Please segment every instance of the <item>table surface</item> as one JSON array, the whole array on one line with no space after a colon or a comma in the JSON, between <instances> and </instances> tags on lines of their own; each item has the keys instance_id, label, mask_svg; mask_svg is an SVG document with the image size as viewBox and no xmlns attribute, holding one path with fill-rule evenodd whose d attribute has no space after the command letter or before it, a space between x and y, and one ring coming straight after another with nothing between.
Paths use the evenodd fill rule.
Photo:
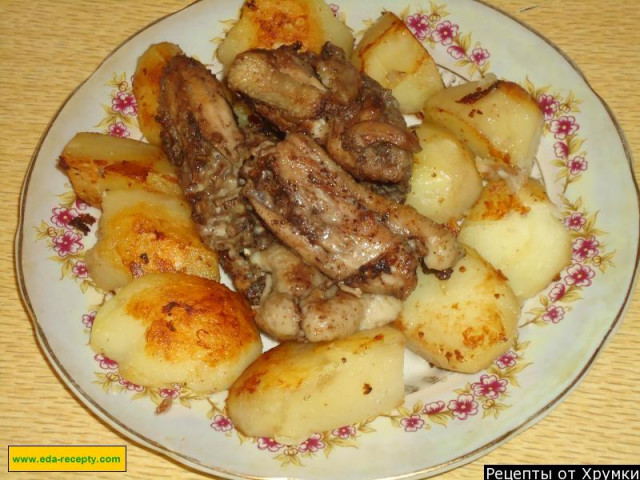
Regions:
<instances>
[{"instance_id":1,"label":"table surface","mask_svg":"<svg viewBox=\"0 0 640 480\"><path fill-rule=\"evenodd\" d=\"M5 385L0 401L0 448L12 444L128 444L128 471L117 478L164 478L201 479L206 477L121 437L85 408L60 381L37 346L32 326L19 298L15 280L13 240L17 226L18 198L24 175L36 147L49 122L73 89L82 82L114 48L147 24L188 5L190 0L114 0L98 2L87 0L32 1L2 0L0 7L0 98L4 99L0 106L0 200L8 209L0 218L0 240L2 247L0 260L2 319L0 384ZM439 477L443 479L482 479L483 464L581 464L637 463L640 458L640 338L640 297L636 288L623 325L602 352L582 383L543 420L481 459ZM635 170L640 157L640 11L625 0L596 1L592 0L493 0L488 2L523 22L556 44L578 65L594 89L613 110L636 157ZM71 474L51 473L46 478L68 478ZM6 454L0 454L0 471L5 471ZM90 475L94 478L115 478L107 473Z\"/></svg>"}]
</instances>

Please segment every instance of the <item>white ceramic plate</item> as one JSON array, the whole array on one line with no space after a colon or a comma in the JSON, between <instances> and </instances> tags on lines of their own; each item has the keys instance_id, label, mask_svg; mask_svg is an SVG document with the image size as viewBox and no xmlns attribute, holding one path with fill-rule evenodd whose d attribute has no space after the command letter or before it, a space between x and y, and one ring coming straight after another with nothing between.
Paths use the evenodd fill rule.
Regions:
<instances>
[{"instance_id":1,"label":"white ceramic plate","mask_svg":"<svg viewBox=\"0 0 640 480\"><path fill-rule=\"evenodd\" d=\"M574 241L574 262L548 289L525 305L518 347L497 360L487 371L473 375L449 374L428 368L426 363L407 353L406 381L409 391L403 407L371 422L320 434L295 447L285 447L267 439L242 438L224 415L224 394L202 401L186 391L144 389L119 378L115 363L93 353L87 345L93 313L101 298L92 288L81 257L94 241L94 231L85 237L68 222L74 215L99 213L76 201L66 178L54 166L66 142L78 131L99 131L139 138L130 81L138 56L153 42L172 41L219 72L214 56L216 39L237 15L241 1L212 0L199 2L143 30L106 59L99 69L71 96L52 123L33 160L24 185L16 250L21 289L46 356L77 396L103 420L129 438L199 470L226 477L331 479L418 478L440 473L481 456L541 418L576 385L619 324L633 286L638 256L638 197L631 173L629 151L611 114L576 69L557 49L523 26L483 4L465 0L444 0L436 7L427 1L405 3L379 0L339 2L336 12L358 33L385 8L401 15L447 73L446 80L474 79L489 71L527 87L545 110L547 127L538 153L539 166L553 200L559 204ZM154 415L155 406L168 396L177 398L174 406L163 415Z\"/></svg>"}]
</instances>

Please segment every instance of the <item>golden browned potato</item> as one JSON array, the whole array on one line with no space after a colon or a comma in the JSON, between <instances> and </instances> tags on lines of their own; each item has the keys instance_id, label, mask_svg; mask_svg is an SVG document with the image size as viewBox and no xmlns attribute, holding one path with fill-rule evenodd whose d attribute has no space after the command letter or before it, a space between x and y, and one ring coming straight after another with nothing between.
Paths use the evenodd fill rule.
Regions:
<instances>
[{"instance_id":1,"label":"golden browned potato","mask_svg":"<svg viewBox=\"0 0 640 480\"><path fill-rule=\"evenodd\" d=\"M512 346L517 333L517 323L520 313L520 303L503 276L471 249L466 247L466 255L454 266L452 276L446 280L439 280L435 275L419 273L418 286L405 302L401 315L395 324L406 335L409 348L437 367L464 373L474 373L489 366L492 361Z\"/></svg>"},{"instance_id":2,"label":"golden browned potato","mask_svg":"<svg viewBox=\"0 0 640 480\"><path fill-rule=\"evenodd\" d=\"M559 210L549 199L542 184L538 180L530 179L517 193L513 193L504 180L489 182L462 225L459 235L460 241L476 249L480 255L506 276L511 287L521 300L532 296L547 286L558 273L570 263L572 252L570 235L560 220Z\"/></svg>"},{"instance_id":3,"label":"golden browned potato","mask_svg":"<svg viewBox=\"0 0 640 480\"><path fill-rule=\"evenodd\" d=\"M253 322L253 313L243 298L223 285L210 280L178 273L152 274L134 280L103 305L97 313L91 332L91 345L94 350L118 362L120 376L138 385L152 387L162 387L178 384L200 394L206 394L227 389L249 364L259 356L262 350L261 338Z\"/></svg>"},{"instance_id":4,"label":"golden browned potato","mask_svg":"<svg viewBox=\"0 0 640 480\"><path fill-rule=\"evenodd\" d=\"M169 42L153 44L139 57L133 79L133 91L138 107L138 120L141 132L150 144L161 145L160 133L162 128L155 118L157 114L163 68L173 56L183 53L179 46Z\"/></svg>"},{"instance_id":5,"label":"golden browned potato","mask_svg":"<svg viewBox=\"0 0 640 480\"><path fill-rule=\"evenodd\" d=\"M67 174L78 197L83 201L95 207L102 207L102 194L106 189L139 188L150 191L160 192L179 197L183 197L174 168L169 162L161 147L134 140L96 133L82 132L75 135L65 146L59 160L59 166Z\"/></svg>"},{"instance_id":6,"label":"golden browned potato","mask_svg":"<svg viewBox=\"0 0 640 480\"><path fill-rule=\"evenodd\" d=\"M238 22L233 26L217 49L217 58L227 68L238 54L253 48L262 48L271 49L279 46L300 42L304 49L319 53L323 45L328 41L342 48L349 59L353 50L354 37L348 27L337 18L324 0L248 0L243 5Z\"/></svg>"},{"instance_id":7,"label":"golden browned potato","mask_svg":"<svg viewBox=\"0 0 640 480\"><path fill-rule=\"evenodd\" d=\"M122 287L133 279L153 272L182 272L215 280L219 279L218 259L217 254L202 243L191 217L191 208L184 199L137 189L108 191L103 198L103 214L100 219L97 234L97 244L86 253L85 260L90 274L96 285L107 292Z\"/></svg>"},{"instance_id":8,"label":"golden browned potato","mask_svg":"<svg viewBox=\"0 0 640 480\"><path fill-rule=\"evenodd\" d=\"M482 180L476 168L473 155L451 132L439 126L426 122L414 129L421 146L421 151L414 155L413 173L410 181L411 189L405 202L415 208L418 212L439 223L448 223L460 219L476 201L483 188Z\"/></svg>"},{"instance_id":9,"label":"golden browned potato","mask_svg":"<svg viewBox=\"0 0 640 480\"><path fill-rule=\"evenodd\" d=\"M423 46L414 36L401 19L391 12L385 12L366 32L358 44L352 57L352 61L355 66L378 82L384 87L391 90L397 100L403 113L416 113L421 111L427 99L445 87L437 67L431 56Z\"/></svg>"},{"instance_id":10,"label":"golden browned potato","mask_svg":"<svg viewBox=\"0 0 640 480\"><path fill-rule=\"evenodd\" d=\"M507 174L514 189L522 185L531 172L541 135L544 121L543 115L536 101L521 87L515 83L496 79L495 75L488 75L484 79L451 87L437 93L428 99L423 110L425 118L450 130L464 142L478 158L478 167L481 173L488 178L498 178L499 174Z\"/></svg>"},{"instance_id":11,"label":"golden browned potato","mask_svg":"<svg viewBox=\"0 0 640 480\"><path fill-rule=\"evenodd\" d=\"M358 332L348 337L330 342L310 343L285 342L261 355L230 388L227 403L227 411L235 426L245 435L271 437L284 444L300 443L314 433L329 430L368 419L399 406L402 402L404 393L403 368L405 338L390 326L375 329Z\"/></svg>"}]
</instances>

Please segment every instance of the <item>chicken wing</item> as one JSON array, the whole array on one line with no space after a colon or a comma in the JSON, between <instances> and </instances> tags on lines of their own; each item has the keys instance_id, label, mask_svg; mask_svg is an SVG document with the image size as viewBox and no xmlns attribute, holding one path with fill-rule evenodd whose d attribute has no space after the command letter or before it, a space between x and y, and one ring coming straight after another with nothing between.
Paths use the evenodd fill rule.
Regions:
<instances>
[{"instance_id":1,"label":"chicken wing","mask_svg":"<svg viewBox=\"0 0 640 480\"><path fill-rule=\"evenodd\" d=\"M287 136L285 140L265 148L243 166L241 174L246 180L243 192L257 213L273 233L284 243L330 278L365 292L392 295L398 298L406 298L415 287L417 279L416 269L421 257L428 268L442 270L450 268L460 256L461 250L453 234L443 227L420 215L411 207L398 204L379 195L359 184L329 157L321 147L306 135L293 133Z\"/></svg>"}]
</instances>

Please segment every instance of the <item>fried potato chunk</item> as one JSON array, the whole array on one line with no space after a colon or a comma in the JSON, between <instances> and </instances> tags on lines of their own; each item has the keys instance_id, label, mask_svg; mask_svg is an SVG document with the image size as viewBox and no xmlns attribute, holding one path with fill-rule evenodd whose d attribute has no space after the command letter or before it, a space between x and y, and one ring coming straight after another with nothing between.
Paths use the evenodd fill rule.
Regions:
<instances>
[{"instance_id":1,"label":"fried potato chunk","mask_svg":"<svg viewBox=\"0 0 640 480\"><path fill-rule=\"evenodd\" d=\"M149 191L163 193L182 198L182 193L174 167L169 162L161 147L134 140L97 133L83 132L77 134L66 144L60 157L58 165L67 174L78 198L92 206L100 208L102 204L102 193L108 189L138 188Z\"/></svg>"},{"instance_id":2,"label":"fried potato chunk","mask_svg":"<svg viewBox=\"0 0 640 480\"><path fill-rule=\"evenodd\" d=\"M314 433L329 430L368 419L399 406L403 402L404 389L403 376L404 336L390 326L362 331L332 342L308 343L285 342L261 355L230 388L227 403L228 414L237 428L245 435L271 437L284 444L294 444L304 440Z\"/></svg>"},{"instance_id":3,"label":"fried potato chunk","mask_svg":"<svg viewBox=\"0 0 640 480\"><path fill-rule=\"evenodd\" d=\"M183 53L180 47L170 42L161 42L150 46L138 59L132 83L133 92L138 106L138 119L140 130L149 143L156 145L161 145L161 134L162 128L155 118L157 114L161 85L161 80L164 67L173 56Z\"/></svg>"},{"instance_id":4,"label":"fried potato chunk","mask_svg":"<svg viewBox=\"0 0 640 480\"><path fill-rule=\"evenodd\" d=\"M133 279L149 273L182 272L215 280L219 280L218 255L202 243L192 218L189 204L183 199L137 189L108 191L103 198L103 214L100 219L97 235L97 243L84 256L90 274L96 285L106 291L115 290L122 287Z\"/></svg>"},{"instance_id":5,"label":"fried potato chunk","mask_svg":"<svg viewBox=\"0 0 640 480\"><path fill-rule=\"evenodd\" d=\"M253 48L271 49L299 42L304 49L319 53L323 45L328 41L342 48L349 59L353 50L354 38L348 27L337 18L324 0L247 0L243 5L238 22L233 26L217 49L217 58L227 68L238 54Z\"/></svg>"},{"instance_id":6,"label":"fried potato chunk","mask_svg":"<svg viewBox=\"0 0 640 480\"><path fill-rule=\"evenodd\" d=\"M177 384L201 395L227 389L249 364L260 355L262 348L260 336L253 322L253 313L243 298L223 285L208 279L178 273L168 274L151 274L134 280L103 305L96 315L91 334L91 348L117 362L120 376L138 385L150 387L163 387Z\"/></svg>"},{"instance_id":7,"label":"fried potato chunk","mask_svg":"<svg viewBox=\"0 0 640 480\"><path fill-rule=\"evenodd\" d=\"M489 182L466 218L459 233L459 240L477 250L480 255L506 276L512 289L521 300L531 297L548 285L557 274L571 262L572 250L570 234L561 222L559 210L549 199L542 184L537 180L529 179L525 185L514 194L504 180Z\"/></svg>"},{"instance_id":8,"label":"fried potato chunk","mask_svg":"<svg viewBox=\"0 0 640 480\"><path fill-rule=\"evenodd\" d=\"M436 125L425 122L416 128L415 132L420 142L421 151L414 154L413 173L410 181L411 189L405 201L423 215L439 223L453 222L462 218L475 203L483 188L482 180L476 168L473 155L451 132Z\"/></svg>"},{"instance_id":9,"label":"fried potato chunk","mask_svg":"<svg viewBox=\"0 0 640 480\"><path fill-rule=\"evenodd\" d=\"M391 12L385 12L366 32L358 44L352 57L352 63L361 71L373 78L385 88L390 89L397 100L403 113L416 113L421 111L427 99L437 92L444 89L444 84L437 67L430 54L406 26L403 21Z\"/></svg>"},{"instance_id":10,"label":"fried potato chunk","mask_svg":"<svg viewBox=\"0 0 640 480\"><path fill-rule=\"evenodd\" d=\"M524 183L531 172L543 129L544 117L536 101L518 84L497 79L494 75L487 75L484 79L447 88L433 95L427 100L423 112L426 119L449 129L465 143L477 157L478 168L485 178L495 179L502 175L508 176L512 189L516 189Z\"/></svg>"},{"instance_id":11,"label":"fried potato chunk","mask_svg":"<svg viewBox=\"0 0 640 480\"><path fill-rule=\"evenodd\" d=\"M473 250L467 247L466 254L454 267L451 277L442 281L432 274L420 274L417 288L405 302L403 310L395 324L408 338L408 347L437 367L464 373L474 373L489 366L492 361L512 346L517 333L517 323L520 313L520 303L503 276Z\"/></svg>"}]
</instances>

